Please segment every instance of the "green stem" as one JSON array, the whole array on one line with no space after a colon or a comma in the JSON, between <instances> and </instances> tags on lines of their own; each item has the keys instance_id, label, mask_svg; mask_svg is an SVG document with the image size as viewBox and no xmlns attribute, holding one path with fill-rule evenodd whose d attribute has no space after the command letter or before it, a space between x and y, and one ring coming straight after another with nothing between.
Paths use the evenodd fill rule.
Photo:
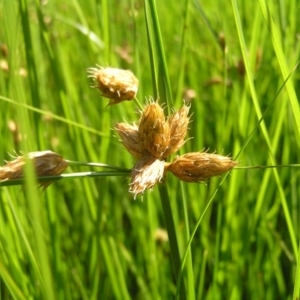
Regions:
<instances>
[{"instance_id":1,"label":"green stem","mask_svg":"<svg viewBox=\"0 0 300 300\"><path fill-rule=\"evenodd\" d=\"M116 166L114 166L106 164L94 162L82 162L72 161L66 160L69 166L89 166L98 167L107 168L124 172L130 172L131 170L124 168Z\"/></svg>"},{"instance_id":2,"label":"green stem","mask_svg":"<svg viewBox=\"0 0 300 300\"><path fill-rule=\"evenodd\" d=\"M54 180L66 179L85 178L111 176L128 176L130 172L128 171L104 171L102 172L82 172L66 174L57 175L49 176L45 176L37 177L38 182L56 181ZM7 186L20 185L24 183L24 178L18 178L20 179L15 179L0 181L0 187Z\"/></svg>"},{"instance_id":3,"label":"green stem","mask_svg":"<svg viewBox=\"0 0 300 300\"><path fill-rule=\"evenodd\" d=\"M175 279L180 278L179 274L180 272L181 262L178 243L177 238L175 226L169 197L166 185L163 184L159 185L159 189L162 207L169 239L170 245L171 254L172 262L173 272ZM179 291L180 299L186 299L186 295L184 285L182 284L176 288ZM179 282L177 280L176 284Z\"/></svg>"},{"instance_id":4,"label":"green stem","mask_svg":"<svg viewBox=\"0 0 300 300\"><path fill-rule=\"evenodd\" d=\"M281 168L296 167L300 167L300 164L290 164L288 165L278 165L262 166L237 166L232 169L232 170L249 169L259 169L276 168Z\"/></svg>"}]
</instances>

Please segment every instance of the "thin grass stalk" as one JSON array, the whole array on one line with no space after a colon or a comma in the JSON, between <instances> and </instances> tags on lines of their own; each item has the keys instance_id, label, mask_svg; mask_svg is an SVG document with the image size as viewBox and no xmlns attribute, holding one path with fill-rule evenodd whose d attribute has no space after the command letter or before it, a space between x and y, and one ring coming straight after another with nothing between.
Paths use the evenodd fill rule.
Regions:
<instances>
[{"instance_id":1,"label":"thin grass stalk","mask_svg":"<svg viewBox=\"0 0 300 300\"><path fill-rule=\"evenodd\" d=\"M129 175L129 172L115 171L105 171L101 172L81 172L65 174L50 176L41 176L36 178L38 182L57 181L55 180L66 179L87 178L94 178L112 176L123 176L125 177ZM19 178L21 179L8 180L4 181L0 181L0 187L7 186L22 185L24 182L24 178Z\"/></svg>"},{"instance_id":2,"label":"thin grass stalk","mask_svg":"<svg viewBox=\"0 0 300 300\"><path fill-rule=\"evenodd\" d=\"M110 44L111 46L110 39L110 30L109 9L108 0L101 0L101 12L99 12L99 19L102 21L101 26L103 36L102 38L104 46L105 44L104 51L104 58L105 64L111 64L111 53Z\"/></svg>"},{"instance_id":3,"label":"thin grass stalk","mask_svg":"<svg viewBox=\"0 0 300 300\"><path fill-rule=\"evenodd\" d=\"M170 113L170 109L173 104L173 100L170 81L169 82L168 70L165 55L162 39L160 28L156 6L156 0L148 0L150 8L151 17L153 26L154 41L154 45L156 46L158 62L158 85L159 95L163 102L167 104L168 113Z\"/></svg>"},{"instance_id":4,"label":"thin grass stalk","mask_svg":"<svg viewBox=\"0 0 300 300\"><path fill-rule=\"evenodd\" d=\"M70 289L68 280L62 276L62 266L64 263L64 259L62 254L57 250L63 246L61 245L65 242L60 239L57 239L60 233L59 228L59 214L56 208L58 203L50 200L55 198L54 194L57 192L53 189L49 189L43 196L43 199L45 196L45 209L47 212L46 218L44 219L48 226L49 230L49 234L47 234L48 240L50 241L48 245L49 252L51 253L51 258L52 278L60 278L59 282L55 282L56 295L59 300L64 295L69 295L65 297L67 298L70 294Z\"/></svg>"},{"instance_id":5,"label":"thin grass stalk","mask_svg":"<svg viewBox=\"0 0 300 300\"><path fill-rule=\"evenodd\" d=\"M217 220L216 239L214 256L214 260L213 279L213 298L217 299L218 297L218 291L217 284L218 286L217 280L218 282L218 276L220 255L220 245L222 230L222 216L223 206L221 201L218 201L217 214Z\"/></svg>"},{"instance_id":6,"label":"thin grass stalk","mask_svg":"<svg viewBox=\"0 0 300 300\"><path fill-rule=\"evenodd\" d=\"M275 255L273 250L275 246L274 244L274 240L272 235L276 234L271 227L267 225L266 227L270 227L269 231L265 236L266 240L268 244L272 263L272 266L275 278L276 278L276 282L278 290L279 298L283 299L287 289L286 284L284 279L284 275L282 271L279 266L280 264L280 259L276 253ZM279 243L278 239L275 238L275 244L278 240Z\"/></svg>"},{"instance_id":7,"label":"thin grass stalk","mask_svg":"<svg viewBox=\"0 0 300 300\"><path fill-rule=\"evenodd\" d=\"M262 118L262 115L253 80L253 78L248 59L244 37L238 8L236 0L232 0L232 6L238 34L241 49L249 86L252 98L253 104L259 120ZM298 259L298 250L297 243L290 214L284 192L282 186L277 170L273 169L274 178L277 185L279 194L285 217L291 241L294 253L296 260ZM268 132L264 120L260 124L261 129L267 145L269 150L269 158L272 164L276 166L276 163L273 152ZM285 73L286 77L288 77L289 73Z\"/></svg>"},{"instance_id":8,"label":"thin grass stalk","mask_svg":"<svg viewBox=\"0 0 300 300\"><path fill-rule=\"evenodd\" d=\"M187 283L187 287L188 299L190 300L195 299L194 275L193 267L192 254L191 248L187 248L189 249L187 259L187 279L188 277ZM189 218L187 206L186 192L185 191L183 182L180 182L182 201L184 216L185 229L186 235L186 242L188 242L190 238L190 233Z\"/></svg>"},{"instance_id":9,"label":"thin grass stalk","mask_svg":"<svg viewBox=\"0 0 300 300\"><path fill-rule=\"evenodd\" d=\"M97 209L96 224L96 228L95 232L96 232L95 236L93 238L93 244L95 251L95 256L94 254L95 259L93 264L91 263L90 265L92 270L91 271L91 278L93 278L89 295L89 299L92 300L98 300L99 290L101 290L101 274L99 271L99 267L98 258L99 260L98 254L101 253L101 246L99 241L99 237L100 237L102 232L100 222L101 222L101 218L100 211L102 207L100 204Z\"/></svg>"},{"instance_id":10,"label":"thin grass stalk","mask_svg":"<svg viewBox=\"0 0 300 300\"><path fill-rule=\"evenodd\" d=\"M27 299L14 280L10 275L10 273L3 264L1 260L0 261L0 271L1 279L4 281L10 292L12 297L14 297L14 299L25 300Z\"/></svg>"},{"instance_id":11,"label":"thin grass stalk","mask_svg":"<svg viewBox=\"0 0 300 300\"><path fill-rule=\"evenodd\" d=\"M222 185L228 175L228 172L223 178L220 183L219 185L213 193L203 211L197 222L193 231L188 242L183 256L181 261L180 272L178 273L177 286L178 288L180 285L182 280L182 276L185 264L189 251L189 249L197 231L208 209L211 205L215 197ZM175 299L179 299L179 291L177 287Z\"/></svg>"},{"instance_id":12,"label":"thin grass stalk","mask_svg":"<svg viewBox=\"0 0 300 300\"><path fill-rule=\"evenodd\" d=\"M153 93L154 99L158 98L159 94L157 86L158 78L156 67L154 44L153 37L152 22L148 6L148 1L145 0L144 3L145 18L146 22L145 21L147 33L148 47L150 63L151 71Z\"/></svg>"},{"instance_id":13,"label":"thin grass stalk","mask_svg":"<svg viewBox=\"0 0 300 300\"><path fill-rule=\"evenodd\" d=\"M24 36L25 49L26 59L29 67L29 80L32 102L33 100L33 106L39 107L40 106L38 102L40 98L39 95L38 88L39 84L38 83L38 78L36 64L34 57L34 48L32 44L32 36L30 28L30 19L27 0L19 0L19 7L22 25L23 34Z\"/></svg>"},{"instance_id":14,"label":"thin grass stalk","mask_svg":"<svg viewBox=\"0 0 300 300\"><path fill-rule=\"evenodd\" d=\"M181 45L180 54L180 59L179 66L176 92L175 101L182 101L182 92L184 89L184 79L186 62L187 42L189 24L191 5L191 1L189 0L185 0L184 11L184 17L182 29L181 40L180 47Z\"/></svg>"},{"instance_id":15,"label":"thin grass stalk","mask_svg":"<svg viewBox=\"0 0 300 300\"><path fill-rule=\"evenodd\" d=\"M54 119L67 124L71 126L79 128L94 134L97 135L104 136L104 134L99 131L98 130L93 128L71 120L70 119L59 116L51 112L40 109L32 106L25 103L23 103L0 95L0 100L2 100L11 104L21 107L25 109L42 115L51 119Z\"/></svg>"},{"instance_id":16,"label":"thin grass stalk","mask_svg":"<svg viewBox=\"0 0 300 300\"><path fill-rule=\"evenodd\" d=\"M186 294L184 284L178 281L178 277L180 278L184 271L183 269L180 269L181 263L179 248L178 243L175 226L169 196L166 185L159 185L159 190L165 221L169 239L170 245L173 273L175 278L176 286L180 299L186 299Z\"/></svg>"},{"instance_id":17,"label":"thin grass stalk","mask_svg":"<svg viewBox=\"0 0 300 300\"><path fill-rule=\"evenodd\" d=\"M76 271L71 273L73 279L77 286L78 291L82 300L91 300L91 298L87 295L87 291L85 290L84 281L83 283L82 278L79 277L77 272ZM65 296L64 294L63 296Z\"/></svg>"},{"instance_id":18,"label":"thin grass stalk","mask_svg":"<svg viewBox=\"0 0 300 300\"><path fill-rule=\"evenodd\" d=\"M268 29L270 33L271 41L272 39L273 46L277 59L278 63L280 67L283 78L287 78L290 72L288 68L286 60L280 40L278 30L274 22L272 17L268 6L265 0L259 0L260 6ZM297 130L298 146L300 145L300 117L299 119L300 111L299 102L296 94L294 86L292 81L288 81L286 84L286 89L289 96L289 100L291 105ZM299 64L296 61L295 64Z\"/></svg>"},{"instance_id":19,"label":"thin grass stalk","mask_svg":"<svg viewBox=\"0 0 300 300\"><path fill-rule=\"evenodd\" d=\"M12 201L9 201L9 206L13 216L16 229L17 230L23 245L27 252L30 261L39 279L43 278L40 276L42 276L38 267L38 263L32 249L32 245L30 245L30 242L23 227L16 208Z\"/></svg>"},{"instance_id":20,"label":"thin grass stalk","mask_svg":"<svg viewBox=\"0 0 300 300\"><path fill-rule=\"evenodd\" d=\"M293 292L293 296L292 300L299 300L300 294L300 264L299 259L298 259L296 268L295 277L294 287ZM300 257L300 241L299 244L298 258Z\"/></svg>"},{"instance_id":21,"label":"thin grass stalk","mask_svg":"<svg viewBox=\"0 0 300 300\"><path fill-rule=\"evenodd\" d=\"M82 162L72 161L66 160L69 166L85 166L98 167L110 169L123 172L126 173L130 173L131 171L132 170L116 166L101 163L93 162Z\"/></svg>"},{"instance_id":22,"label":"thin grass stalk","mask_svg":"<svg viewBox=\"0 0 300 300\"><path fill-rule=\"evenodd\" d=\"M115 298L118 299L122 299L121 294L121 292L118 285L118 273L116 273L115 267L112 263L113 261L112 254L110 248L110 244L108 238L107 238L102 237L100 241L101 249L102 255L103 253L103 258L107 268L108 277L111 278L111 289L113 292Z\"/></svg>"},{"instance_id":23,"label":"thin grass stalk","mask_svg":"<svg viewBox=\"0 0 300 300\"><path fill-rule=\"evenodd\" d=\"M32 231L32 238L33 242L30 248L25 250L29 251L25 255L30 257L32 253L36 259L36 263L37 274L42 274L36 279L36 283L32 283L34 286L37 282L40 286L41 294L49 299L55 299L55 290L53 287L53 280L46 243L44 238L43 223L41 215L41 202L37 190L31 187L35 185L35 179L33 166L29 160L25 168L25 175L24 179L26 188L25 189L25 194L27 202L27 205L30 216L30 231ZM34 48L32 42L33 38L31 32L30 16L28 4L28 1L19 1L19 8L25 44L25 52L28 69L28 73L30 89L29 97L31 98L34 106L40 106L39 83L37 68L34 55ZM18 113L19 121L22 126L22 131L25 133L30 133L35 136L38 129L38 119L34 114L33 118L30 118L28 111L20 110ZM37 147L34 140L30 139L23 142L22 146L27 153L30 148ZM15 94L20 98L20 102L25 104L26 103L24 90L18 85ZM34 126L31 126L31 119L34 124ZM34 278L33 276L30 280Z\"/></svg>"},{"instance_id":24,"label":"thin grass stalk","mask_svg":"<svg viewBox=\"0 0 300 300\"><path fill-rule=\"evenodd\" d=\"M24 252L27 252L27 254L29 258L30 263L38 279L42 281L42 276L41 271L38 265L38 262L32 248L30 241L27 236L23 225L19 215L13 201L9 200L8 202L10 210L12 214L13 218L13 222L10 223L15 225L14 226L14 231L16 231L15 237L16 236L18 236L21 243L24 248ZM22 288L22 292L27 294L28 297L28 289L26 289L26 285L24 281L24 285L18 288ZM0 273L3 271L1 269ZM26 281L26 279L23 280Z\"/></svg>"},{"instance_id":25,"label":"thin grass stalk","mask_svg":"<svg viewBox=\"0 0 300 300\"><path fill-rule=\"evenodd\" d=\"M197 294L197 300L199 300L203 299L204 289L205 279L206 271L207 261L208 251L206 250L204 250L202 258L202 262L201 267L198 289Z\"/></svg>"},{"instance_id":26,"label":"thin grass stalk","mask_svg":"<svg viewBox=\"0 0 300 300\"><path fill-rule=\"evenodd\" d=\"M168 113L170 110L170 106L173 102L165 57L162 41L156 7L155 0L144 1L147 32L149 44L149 50L152 73L152 81L154 86L153 91L155 96L158 92L161 102L167 104ZM176 234L175 226L169 196L166 185L160 185L159 189L162 207L164 214L167 230L169 238L172 261L172 265L175 279L179 276L181 260L180 259L179 246ZM182 283L177 289L181 299L186 299L186 295L184 286ZM156 76L156 68L155 63L157 58L158 64L158 82ZM157 53L152 52L155 45ZM148 5L151 7L149 12Z\"/></svg>"},{"instance_id":27,"label":"thin grass stalk","mask_svg":"<svg viewBox=\"0 0 300 300\"><path fill-rule=\"evenodd\" d=\"M151 274L155 281L151 289L152 298L157 299L163 299L159 297L162 295L160 290L159 290L161 274L159 261L158 259L157 246L154 239L151 241L149 251L154 254L153 255L152 274ZM150 201L146 201L147 204L148 220L150 232L154 232L157 228L156 218L155 211L155 206L154 202Z\"/></svg>"},{"instance_id":28,"label":"thin grass stalk","mask_svg":"<svg viewBox=\"0 0 300 300\"><path fill-rule=\"evenodd\" d=\"M285 78L285 80L284 81L276 93L276 94L273 99L264 111L261 116L256 125L251 132L238 153L235 158L236 160L244 150L250 141L253 137L255 133L258 129L263 121L267 113L270 109L280 94L284 88L286 84L290 79L295 70L295 69ZM240 166L238 166L235 168L240 168ZM298 63L295 68L298 66L299 63ZM248 168L253 168L251 167L250 167Z\"/></svg>"},{"instance_id":29,"label":"thin grass stalk","mask_svg":"<svg viewBox=\"0 0 300 300\"><path fill-rule=\"evenodd\" d=\"M34 243L33 248L36 253L37 258L38 266L41 272L42 278L41 286L42 288L42 294L48 299L56 299L53 283L52 271L50 266L50 262L47 249L46 244L44 233L44 229L41 212L42 212L41 202L38 195L38 191L31 186L35 186L36 180L34 174L34 170L32 162L29 159L25 167L25 195L28 201L28 207L30 214L32 225L33 235L34 239Z\"/></svg>"},{"instance_id":30,"label":"thin grass stalk","mask_svg":"<svg viewBox=\"0 0 300 300\"><path fill-rule=\"evenodd\" d=\"M128 300L132 299L131 298L126 284L126 277L125 279L126 274L122 265L121 264L120 258L121 252L118 248L113 237L108 237L108 241L110 246L111 251L111 255L113 256L114 267L115 275L113 279L114 281L117 276L118 280L117 281L119 285L119 289L121 293L121 299Z\"/></svg>"}]
</instances>

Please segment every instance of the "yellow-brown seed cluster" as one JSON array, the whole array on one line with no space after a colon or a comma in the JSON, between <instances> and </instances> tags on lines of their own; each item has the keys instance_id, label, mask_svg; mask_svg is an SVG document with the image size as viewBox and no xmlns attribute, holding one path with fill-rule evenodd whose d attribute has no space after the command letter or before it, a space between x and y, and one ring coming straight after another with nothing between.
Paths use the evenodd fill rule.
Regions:
<instances>
[{"instance_id":1,"label":"yellow-brown seed cluster","mask_svg":"<svg viewBox=\"0 0 300 300\"><path fill-rule=\"evenodd\" d=\"M173 114L166 118L163 109L158 102L152 102L145 107L138 123L132 125L122 122L116 124L115 129L118 133L125 147L138 161L133 168L131 176L130 191L136 195L142 193L146 190L151 188L162 179L165 172L165 159L170 155L179 150L184 144L189 121L188 113L190 107L185 105Z\"/></svg>"},{"instance_id":2,"label":"yellow-brown seed cluster","mask_svg":"<svg viewBox=\"0 0 300 300\"><path fill-rule=\"evenodd\" d=\"M17 179L23 178L23 173L24 167L26 163L26 159L29 159L33 161L35 172L38 177L45 176L58 175L62 173L68 166L68 162L61 157L60 155L54 152L48 150L46 151L41 151L31 152L24 156L18 156L15 160L7 162L3 167L0 167L0 181L8 180ZM52 183L50 182L44 182L40 185L46 187Z\"/></svg>"},{"instance_id":3,"label":"yellow-brown seed cluster","mask_svg":"<svg viewBox=\"0 0 300 300\"><path fill-rule=\"evenodd\" d=\"M96 68L90 68L86 71L88 71L89 75L96 83L93 87L98 88L102 92L102 96L110 99L109 105L113 105L126 100L130 100L134 99L137 93L138 89L138 85L139 81L130 70L124 70L116 68L105 67L98 67Z\"/></svg>"},{"instance_id":4,"label":"yellow-brown seed cluster","mask_svg":"<svg viewBox=\"0 0 300 300\"><path fill-rule=\"evenodd\" d=\"M174 161L170 164L166 166L166 169L174 174L178 178L183 181L188 182L199 182L204 181L211 177L220 175L228 171L238 164L237 162L232 160L230 157L214 154L203 152L192 152L176 157Z\"/></svg>"},{"instance_id":5,"label":"yellow-brown seed cluster","mask_svg":"<svg viewBox=\"0 0 300 300\"><path fill-rule=\"evenodd\" d=\"M118 133L124 146L135 158L139 159L143 157L151 157L163 160L180 149L184 145L189 121L188 113L190 107L185 105L167 118L165 116L162 108L157 102L153 102L148 105L144 109L138 124L131 125L127 123L121 122L116 124L115 129Z\"/></svg>"},{"instance_id":6,"label":"yellow-brown seed cluster","mask_svg":"<svg viewBox=\"0 0 300 300\"><path fill-rule=\"evenodd\" d=\"M176 157L172 163L166 163L167 157L176 152L184 145L188 126L190 119L188 115L190 106L184 105L179 109L169 116L165 117L163 109L158 102L152 102L145 107L138 123L132 125L122 122L116 124L115 129L118 133L124 146L138 161L134 166L131 175L130 191L136 196L148 189L152 189L155 184L160 182L166 172L169 171L181 180L188 182L195 182L204 181L213 176L217 176L233 168L237 163L228 157L204 152L195 152Z\"/></svg>"}]
</instances>

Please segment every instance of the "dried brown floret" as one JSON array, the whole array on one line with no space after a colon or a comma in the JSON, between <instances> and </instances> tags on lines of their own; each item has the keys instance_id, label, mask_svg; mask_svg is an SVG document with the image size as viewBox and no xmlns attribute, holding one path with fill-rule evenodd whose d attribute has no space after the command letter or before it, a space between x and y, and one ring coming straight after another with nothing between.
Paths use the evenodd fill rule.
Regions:
<instances>
[{"instance_id":1,"label":"dried brown floret","mask_svg":"<svg viewBox=\"0 0 300 300\"><path fill-rule=\"evenodd\" d=\"M169 122L165 120L164 112L161 106L157 102L153 102L148 105L144 110L141 117L139 124L139 131L141 140L145 148L149 151L151 156L155 158L161 158L169 146L170 140L170 133Z\"/></svg>"},{"instance_id":2,"label":"dried brown floret","mask_svg":"<svg viewBox=\"0 0 300 300\"><path fill-rule=\"evenodd\" d=\"M132 72L128 70L124 70L116 68L105 67L99 67L95 68L88 68L89 77L93 78L96 84L92 87L99 88L102 93L102 96L111 99L108 105L112 105L116 104L125 100L130 100L134 99L137 93L138 89L138 85L139 81Z\"/></svg>"},{"instance_id":3,"label":"dried brown floret","mask_svg":"<svg viewBox=\"0 0 300 300\"><path fill-rule=\"evenodd\" d=\"M125 123L121 122L116 124L115 129L119 135L123 144L130 154L139 159L140 158L144 155L146 150L145 151L144 145L141 141L140 136L138 129L138 127L136 124L132 125Z\"/></svg>"},{"instance_id":4,"label":"dried brown floret","mask_svg":"<svg viewBox=\"0 0 300 300\"><path fill-rule=\"evenodd\" d=\"M135 194L135 197L140 194L145 192L148 189L152 189L155 184L161 181L163 177L164 173L164 162L159 160L152 157L144 157L136 163L132 171L131 175L130 192Z\"/></svg>"},{"instance_id":5,"label":"dried brown floret","mask_svg":"<svg viewBox=\"0 0 300 300\"><path fill-rule=\"evenodd\" d=\"M169 116L168 120L170 131L170 143L168 148L165 152L163 156L166 157L178 151L184 144L189 122L190 120L188 116L188 111L189 113L190 106L188 106L184 105L184 106L170 116Z\"/></svg>"},{"instance_id":6,"label":"dried brown floret","mask_svg":"<svg viewBox=\"0 0 300 300\"><path fill-rule=\"evenodd\" d=\"M41 151L31 152L24 156L18 156L15 160L7 162L5 166L0 167L0 181L6 180L19 179L23 177L24 166L26 163L26 159L29 159L33 161L35 172L37 176L45 176L58 175L62 173L68 166L68 162L65 160L58 154L54 152L48 150L46 151ZM52 182L44 182L40 185L47 187Z\"/></svg>"},{"instance_id":7,"label":"dried brown floret","mask_svg":"<svg viewBox=\"0 0 300 300\"><path fill-rule=\"evenodd\" d=\"M183 181L190 182L196 182L205 181L210 178L214 176L218 176L228 171L238 164L238 162L234 161L229 157L220 155L203 152L193 152L180 156L176 157L174 161L168 166L168 171L170 171L178 178Z\"/></svg>"}]
</instances>

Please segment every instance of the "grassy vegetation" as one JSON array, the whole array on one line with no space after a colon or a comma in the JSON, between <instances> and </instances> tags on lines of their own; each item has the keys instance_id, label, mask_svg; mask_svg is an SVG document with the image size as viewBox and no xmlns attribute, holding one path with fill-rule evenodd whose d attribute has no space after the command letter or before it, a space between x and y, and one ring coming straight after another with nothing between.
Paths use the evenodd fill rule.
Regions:
<instances>
[{"instance_id":1,"label":"grassy vegetation","mask_svg":"<svg viewBox=\"0 0 300 300\"><path fill-rule=\"evenodd\" d=\"M108 100L100 96L99 91L91 88L85 69L98 65L131 69L140 81L138 99L143 105L149 97L159 98L168 110L180 107L189 90L197 95L190 98L192 118L189 131L190 138L181 150L180 154L205 149L225 155L230 154L240 161L240 166L286 165L300 163L299 69L295 67L299 59L300 4L297 0L281 1L187 1L107 1L31 1L27 0L9 1L1 0L0 5L0 41L1 45L0 94L0 161L9 160L9 154L51 149L71 161L99 162L130 169L134 162L111 129L117 121L138 121L138 107L134 100L107 107ZM164 183L134 200L128 189L129 179L117 175L92 178L65 178L54 183L42 193L37 187L30 165L26 170L25 187L5 186L0 188L0 299L191 299L298 299L300 287L299 245L300 205L299 168L252 169L236 169L221 178L214 178L205 184L186 184L169 175ZM92 167L70 166L66 173L100 170Z\"/></svg>"}]
</instances>

